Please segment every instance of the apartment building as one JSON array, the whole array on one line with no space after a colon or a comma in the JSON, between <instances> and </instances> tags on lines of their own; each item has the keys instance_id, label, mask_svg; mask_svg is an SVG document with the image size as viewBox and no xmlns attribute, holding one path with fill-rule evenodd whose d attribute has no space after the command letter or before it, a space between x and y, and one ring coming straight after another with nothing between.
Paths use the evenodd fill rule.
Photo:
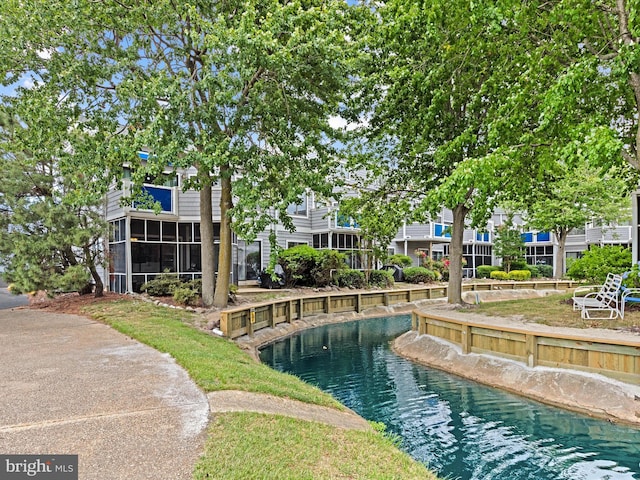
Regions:
<instances>
[{"instance_id":1,"label":"apartment building","mask_svg":"<svg viewBox=\"0 0 640 480\"><path fill-rule=\"evenodd\" d=\"M108 243L109 266L105 273L105 283L111 291L122 292L139 291L143 284L165 271L177 273L183 279L199 278L201 274L201 253L199 193L192 190L182 191L181 182L194 172L169 172L163 176L161 185L157 182L145 184L144 188L160 205L160 213L138 206L124 206L120 200L131 192L126 168L122 189L110 191L106 198L104 214L111 227L111 234ZM363 268L362 259L363 254L359 228L355 220L342 214L337 203L316 202L312 194L287 209L297 230L291 234L280 225L273 225L279 246L283 248L306 244L318 249L334 249L346 254L349 265L353 268ZM439 259L449 254L450 234L449 228L453 220L451 211L444 209L433 221L423 224L404 224L388 247L390 254L397 253L409 255L418 266L422 254L434 259ZM251 243L233 235L231 283L254 282L262 269L268 265L271 252L268 232L263 232ZM499 265L493 251L494 229L504 223L506 215L498 210L489 221L485 230L465 229L463 252L466 262L464 277L474 277L478 265ZM632 225L611 227L599 225L595 222L585 225L584 229L572 231L566 246L566 258L576 258L591 245L618 244L632 247ZM522 219L516 218L516 223L521 226L526 247L527 263L553 265L557 244L553 236L547 232L528 231ZM214 186L212 194L214 209L213 218L216 255L219 243L220 215L216 208L220 199L220 190ZM638 225L636 212L633 225ZM640 202L636 196L635 206Z\"/></svg>"}]
</instances>

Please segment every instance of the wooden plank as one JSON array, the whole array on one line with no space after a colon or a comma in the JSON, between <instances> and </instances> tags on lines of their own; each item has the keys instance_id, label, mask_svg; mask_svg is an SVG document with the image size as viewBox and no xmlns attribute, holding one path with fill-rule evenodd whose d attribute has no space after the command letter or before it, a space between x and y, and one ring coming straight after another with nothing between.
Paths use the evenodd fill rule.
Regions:
<instances>
[{"instance_id":1,"label":"wooden plank","mask_svg":"<svg viewBox=\"0 0 640 480\"><path fill-rule=\"evenodd\" d=\"M608 343L602 343L602 340L596 341L590 340L586 341L581 339L577 340L573 340L565 338L553 338L541 335L539 343L543 345L556 346L566 348L570 348L591 351L598 351L624 355L636 356L640 356L640 347L636 347L625 345L620 345Z\"/></svg>"},{"instance_id":2,"label":"wooden plank","mask_svg":"<svg viewBox=\"0 0 640 480\"><path fill-rule=\"evenodd\" d=\"M471 352L471 343L472 339L471 328L467 325L462 326L461 333L461 341L462 351L465 355Z\"/></svg>"},{"instance_id":3,"label":"wooden plank","mask_svg":"<svg viewBox=\"0 0 640 480\"><path fill-rule=\"evenodd\" d=\"M221 311L220 324L220 328L223 333L224 337L225 337L229 338L230 336L229 323L228 325L229 318L228 320L229 313L228 313L224 311L222 313Z\"/></svg>"},{"instance_id":4,"label":"wooden plank","mask_svg":"<svg viewBox=\"0 0 640 480\"><path fill-rule=\"evenodd\" d=\"M502 339L506 339L521 342L526 342L526 335L525 333L494 329L483 327L472 327L473 333L477 335L481 335L489 337L493 337Z\"/></svg>"},{"instance_id":5,"label":"wooden plank","mask_svg":"<svg viewBox=\"0 0 640 480\"><path fill-rule=\"evenodd\" d=\"M507 354L505 353L492 351L477 347L472 347L472 353L476 353L481 354L499 356L497 357L505 358L516 361L522 363L526 363L526 358L514 355Z\"/></svg>"},{"instance_id":6,"label":"wooden plank","mask_svg":"<svg viewBox=\"0 0 640 480\"><path fill-rule=\"evenodd\" d=\"M525 342L526 355L527 361L527 365L530 367L535 367L538 363L538 358L537 337L533 334L529 334L531 335L526 335Z\"/></svg>"}]
</instances>

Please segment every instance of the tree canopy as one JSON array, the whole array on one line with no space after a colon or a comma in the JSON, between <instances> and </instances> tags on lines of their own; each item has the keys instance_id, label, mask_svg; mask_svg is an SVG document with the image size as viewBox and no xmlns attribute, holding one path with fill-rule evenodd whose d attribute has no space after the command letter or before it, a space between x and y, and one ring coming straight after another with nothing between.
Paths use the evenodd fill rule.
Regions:
<instances>
[{"instance_id":1,"label":"tree canopy","mask_svg":"<svg viewBox=\"0 0 640 480\"><path fill-rule=\"evenodd\" d=\"M0 167L4 176L0 188L0 259L6 280L12 284L12 292L17 293L44 290L49 292L70 290L88 294L92 289L91 283L95 284L95 296L103 296L103 283L98 269L103 265L104 258L100 243L107 232L101 209L102 195L95 195L92 202L77 202L75 186L81 173L64 172L60 167L61 158L74 154L60 136L45 134L47 130L65 129L66 125L58 116L44 114L41 103L35 110L22 103L19 108L5 108L0 113Z\"/></svg>"},{"instance_id":2,"label":"tree canopy","mask_svg":"<svg viewBox=\"0 0 640 480\"><path fill-rule=\"evenodd\" d=\"M374 162L382 162L386 169L380 176L380 193L404 198L411 207L413 219L423 221L445 206L453 211L449 302L461 303L462 253L463 234L467 219L475 226L483 226L503 192L522 187L514 172L525 169L500 151L502 138L488 135L499 110L520 71L517 59L525 51L515 43L514 17L519 2L439 2L429 3L391 0L380 6L367 38L370 55L363 81L358 106L367 118L368 149Z\"/></svg>"},{"instance_id":3,"label":"tree canopy","mask_svg":"<svg viewBox=\"0 0 640 480\"><path fill-rule=\"evenodd\" d=\"M3 41L3 74L6 83L26 74L34 77L35 90L47 90L51 96L65 96L67 104L76 106L74 121L81 117L84 128L102 139L102 147L89 167L112 173L102 176L107 183L117 176L123 163L131 164L134 182L139 183L149 174L157 175L169 166L197 168L197 176L184 183L184 187L200 189L203 256L203 303L226 306L231 265L231 228L248 239L277 220L292 228L285 208L309 188L329 195L332 186L327 180L334 167L336 131L329 125L329 116L337 114L349 79L351 47L348 33L355 10L338 0L294 1L247 1L178 3L166 0L112 2L6 1L0 9L5 31L2 35L13 40L10 45ZM220 251L217 288L213 299L213 237L211 191L213 185L221 187L220 220ZM147 162L139 162L137 150L150 151ZM19 96L29 96L31 92L21 89Z\"/></svg>"}]
</instances>

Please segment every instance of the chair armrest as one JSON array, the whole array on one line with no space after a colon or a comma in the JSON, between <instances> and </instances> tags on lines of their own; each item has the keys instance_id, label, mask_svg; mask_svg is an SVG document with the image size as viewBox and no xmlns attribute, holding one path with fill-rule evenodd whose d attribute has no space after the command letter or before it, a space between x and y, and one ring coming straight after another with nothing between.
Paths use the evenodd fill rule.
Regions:
<instances>
[{"instance_id":1,"label":"chair armrest","mask_svg":"<svg viewBox=\"0 0 640 480\"><path fill-rule=\"evenodd\" d=\"M628 297L636 297L640 298L640 288L624 288L622 291L622 297L624 301L625 299L625 302Z\"/></svg>"},{"instance_id":2,"label":"chair armrest","mask_svg":"<svg viewBox=\"0 0 640 480\"><path fill-rule=\"evenodd\" d=\"M582 296L576 294L586 292L591 292L594 290L598 290L602 289L605 285L589 285L587 286L582 286L576 287L573 293L573 297Z\"/></svg>"}]
</instances>

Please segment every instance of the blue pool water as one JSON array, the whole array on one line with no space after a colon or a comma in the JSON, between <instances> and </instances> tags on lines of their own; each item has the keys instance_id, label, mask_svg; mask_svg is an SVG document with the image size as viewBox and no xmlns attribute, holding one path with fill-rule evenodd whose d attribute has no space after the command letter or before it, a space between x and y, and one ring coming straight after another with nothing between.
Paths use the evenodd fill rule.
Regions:
<instances>
[{"instance_id":1,"label":"blue pool water","mask_svg":"<svg viewBox=\"0 0 640 480\"><path fill-rule=\"evenodd\" d=\"M263 362L278 370L292 373L330 393L366 419L385 423L389 432L401 436L403 449L446 479L479 480L640 479L640 430L612 424L551 407L415 364L396 355L390 349L390 341L410 328L410 319L404 316L382 318L318 327L264 348L260 355Z\"/></svg>"}]
</instances>

